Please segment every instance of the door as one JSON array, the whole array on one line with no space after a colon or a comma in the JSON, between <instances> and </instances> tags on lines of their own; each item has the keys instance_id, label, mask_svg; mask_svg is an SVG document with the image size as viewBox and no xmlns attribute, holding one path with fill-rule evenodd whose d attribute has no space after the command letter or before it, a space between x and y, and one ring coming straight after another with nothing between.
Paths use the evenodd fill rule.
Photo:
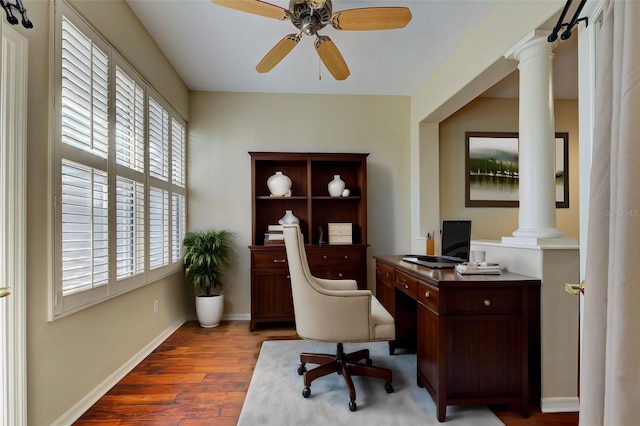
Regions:
<instances>
[{"instance_id":1,"label":"door","mask_svg":"<svg viewBox=\"0 0 640 426\"><path fill-rule=\"evenodd\" d=\"M25 159L26 147L27 40L15 30L5 24L1 24L0 69L0 289L0 326L0 425L27 425L26 394L26 231L26 163Z\"/></svg>"}]
</instances>

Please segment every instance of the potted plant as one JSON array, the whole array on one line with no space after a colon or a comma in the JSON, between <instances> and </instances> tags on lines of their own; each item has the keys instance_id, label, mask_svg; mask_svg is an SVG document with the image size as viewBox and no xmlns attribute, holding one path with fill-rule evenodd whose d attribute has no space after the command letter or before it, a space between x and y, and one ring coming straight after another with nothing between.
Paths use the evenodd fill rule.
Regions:
<instances>
[{"instance_id":1,"label":"potted plant","mask_svg":"<svg viewBox=\"0 0 640 426\"><path fill-rule=\"evenodd\" d=\"M199 232L188 233L183 242L185 250L184 259L185 276L194 288L196 292L196 313L201 326L209 328L218 326L223 312L224 299L221 293L223 286L222 276L226 268L230 263L233 252L230 243L233 235L230 231L222 230L212 230Z\"/></svg>"}]
</instances>

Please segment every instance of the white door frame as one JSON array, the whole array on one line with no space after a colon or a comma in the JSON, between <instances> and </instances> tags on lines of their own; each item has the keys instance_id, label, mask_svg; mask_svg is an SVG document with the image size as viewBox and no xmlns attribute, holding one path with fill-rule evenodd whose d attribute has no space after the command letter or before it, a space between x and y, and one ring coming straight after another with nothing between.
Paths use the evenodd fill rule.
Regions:
<instances>
[{"instance_id":1,"label":"white door frame","mask_svg":"<svg viewBox=\"0 0 640 426\"><path fill-rule=\"evenodd\" d=\"M5 23L0 23L1 31L0 58L0 236L0 287L11 287L11 294L0 300L0 425L27 425L26 386L26 170L27 112L27 88L28 40Z\"/></svg>"},{"instance_id":2,"label":"white door frame","mask_svg":"<svg viewBox=\"0 0 640 426\"><path fill-rule=\"evenodd\" d=\"M579 230L580 236L580 282L585 280L590 191L590 183L595 107L596 52L597 42L600 30L604 2L600 0L586 3L581 16L588 16L588 25L579 24L578 62L579 102L579 161L580 165L579 176L580 186L579 190L580 220ZM584 302L582 294L580 294L580 341L582 343ZM582 355L580 347L580 359Z\"/></svg>"}]
</instances>

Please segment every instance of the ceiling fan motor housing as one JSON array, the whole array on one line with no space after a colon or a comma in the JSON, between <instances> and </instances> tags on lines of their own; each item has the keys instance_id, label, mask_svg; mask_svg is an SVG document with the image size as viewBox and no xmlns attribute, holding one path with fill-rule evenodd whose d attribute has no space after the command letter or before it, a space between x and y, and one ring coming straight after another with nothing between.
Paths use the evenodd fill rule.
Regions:
<instances>
[{"instance_id":1,"label":"ceiling fan motor housing","mask_svg":"<svg viewBox=\"0 0 640 426\"><path fill-rule=\"evenodd\" d=\"M329 23L332 12L331 0L327 0L323 3L319 4L310 0L291 0L290 4L291 20L294 25L307 35L314 35Z\"/></svg>"}]
</instances>

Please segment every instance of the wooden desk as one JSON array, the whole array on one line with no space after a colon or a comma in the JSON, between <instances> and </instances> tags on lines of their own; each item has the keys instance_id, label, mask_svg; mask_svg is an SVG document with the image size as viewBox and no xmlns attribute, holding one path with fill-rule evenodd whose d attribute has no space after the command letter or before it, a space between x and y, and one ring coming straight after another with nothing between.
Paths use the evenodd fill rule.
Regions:
<instances>
[{"instance_id":1,"label":"wooden desk","mask_svg":"<svg viewBox=\"0 0 640 426\"><path fill-rule=\"evenodd\" d=\"M417 384L427 389L437 406L437 419L442 422L446 419L446 405L518 404L522 417L529 417L529 400L539 398L540 384L540 280L519 274L504 272L500 275L461 275L452 270L435 270L402 261L400 255L376 256L376 296L396 319L396 341L389 345L391 354L399 347L417 350Z\"/></svg>"}]
</instances>

